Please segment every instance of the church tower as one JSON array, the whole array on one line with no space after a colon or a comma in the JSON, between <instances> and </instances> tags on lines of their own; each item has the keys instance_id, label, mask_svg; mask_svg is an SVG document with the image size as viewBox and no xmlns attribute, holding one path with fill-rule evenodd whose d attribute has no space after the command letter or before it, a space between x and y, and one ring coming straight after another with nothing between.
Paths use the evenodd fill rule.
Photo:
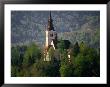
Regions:
<instances>
[{"instance_id":1,"label":"church tower","mask_svg":"<svg viewBox=\"0 0 110 87\"><path fill-rule=\"evenodd\" d=\"M49 48L52 47L53 47L55 51L56 47L57 41L57 34L55 30L54 29L53 25L53 21L51 17L51 12L49 13L48 24L46 30L46 40L45 45L46 51L45 55L49 54L48 53ZM50 59L46 58L45 61L50 61Z\"/></svg>"},{"instance_id":2,"label":"church tower","mask_svg":"<svg viewBox=\"0 0 110 87\"><path fill-rule=\"evenodd\" d=\"M46 31L46 45L47 49L49 46L53 46L55 50L56 46L57 38L57 34L55 30L54 29L52 21L53 23L53 21L51 17L51 11L49 14L48 23Z\"/></svg>"}]
</instances>

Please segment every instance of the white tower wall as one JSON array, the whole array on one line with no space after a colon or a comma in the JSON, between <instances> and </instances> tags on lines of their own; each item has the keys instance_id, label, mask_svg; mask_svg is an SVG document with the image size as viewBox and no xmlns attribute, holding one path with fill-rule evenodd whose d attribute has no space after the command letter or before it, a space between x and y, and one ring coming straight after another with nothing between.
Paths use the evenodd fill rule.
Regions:
<instances>
[{"instance_id":1,"label":"white tower wall","mask_svg":"<svg viewBox=\"0 0 110 87\"><path fill-rule=\"evenodd\" d=\"M49 38L48 37L49 31L46 30L46 47L48 47L49 43Z\"/></svg>"},{"instance_id":2,"label":"white tower wall","mask_svg":"<svg viewBox=\"0 0 110 87\"><path fill-rule=\"evenodd\" d=\"M52 30L51 31L47 31L46 29L46 46L47 48L50 44L51 45L52 40L55 39L56 35L55 37L56 33L56 32ZM53 36L50 35L53 34Z\"/></svg>"}]
</instances>

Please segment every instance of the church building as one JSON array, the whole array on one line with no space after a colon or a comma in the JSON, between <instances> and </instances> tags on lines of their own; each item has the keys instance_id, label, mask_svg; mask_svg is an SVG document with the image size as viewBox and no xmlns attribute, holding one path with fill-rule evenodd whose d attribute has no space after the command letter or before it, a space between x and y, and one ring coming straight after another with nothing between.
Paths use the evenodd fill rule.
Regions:
<instances>
[{"instance_id":1,"label":"church building","mask_svg":"<svg viewBox=\"0 0 110 87\"><path fill-rule=\"evenodd\" d=\"M47 25L45 33L46 33L46 39L45 46L44 57L44 61L51 61L51 58L49 56L49 52L48 52L51 46L56 52L57 46L57 45L59 42L57 39L57 32L54 30L52 16L51 18L51 13L50 11L48 21L48 25ZM63 40L63 41L65 45L65 49L69 49L69 47L71 43L70 44L69 40ZM68 57L70 61L70 54L68 54Z\"/></svg>"},{"instance_id":2,"label":"church building","mask_svg":"<svg viewBox=\"0 0 110 87\"><path fill-rule=\"evenodd\" d=\"M53 21L51 17L51 12L50 12L48 20L48 25L47 25L46 29L45 33L46 31L46 37L45 50L45 56L44 61L50 61L52 59L49 59L49 56L48 51L50 47L53 47L55 51L57 44L57 34L55 30L54 29L52 21L53 23Z\"/></svg>"}]
</instances>

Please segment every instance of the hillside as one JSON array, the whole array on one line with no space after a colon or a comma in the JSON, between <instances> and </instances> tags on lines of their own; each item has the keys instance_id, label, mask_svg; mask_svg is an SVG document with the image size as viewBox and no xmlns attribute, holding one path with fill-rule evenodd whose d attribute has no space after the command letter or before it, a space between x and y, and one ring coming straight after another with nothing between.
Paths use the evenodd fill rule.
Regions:
<instances>
[{"instance_id":1,"label":"hillside","mask_svg":"<svg viewBox=\"0 0 110 87\"><path fill-rule=\"evenodd\" d=\"M73 44L77 41L81 42L82 41L86 42L89 45L93 47L99 48L100 44L100 12L98 11L52 11L52 16L54 29L57 31L58 35L58 39L63 39L70 40ZM45 43L45 32L48 20L49 12L50 11L12 11L11 14L11 41L12 45L16 45L18 44L20 45L24 44L28 44L32 42L37 42L35 43L42 47Z\"/></svg>"}]
</instances>

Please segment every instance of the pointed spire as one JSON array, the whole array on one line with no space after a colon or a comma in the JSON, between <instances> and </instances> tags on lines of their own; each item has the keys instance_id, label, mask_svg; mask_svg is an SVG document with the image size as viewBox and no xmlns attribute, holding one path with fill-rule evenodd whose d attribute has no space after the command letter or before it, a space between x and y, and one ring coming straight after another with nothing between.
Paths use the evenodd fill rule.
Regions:
<instances>
[{"instance_id":1,"label":"pointed spire","mask_svg":"<svg viewBox=\"0 0 110 87\"><path fill-rule=\"evenodd\" d=\"M50 30L54 30L52 22L51 13L51 11L49 11L49 15L48 24L48 28L46 29Z\"/></svg>"},{"instance_id":2,"label":"pointed spire","mask_svg":"<svg viewBox=\"0 0 110 87\"><path fill-rule=\"evenodd\" d=\"M51 10L49 13L49 18L51 21Z\"/></svg>"}]
</instances>

